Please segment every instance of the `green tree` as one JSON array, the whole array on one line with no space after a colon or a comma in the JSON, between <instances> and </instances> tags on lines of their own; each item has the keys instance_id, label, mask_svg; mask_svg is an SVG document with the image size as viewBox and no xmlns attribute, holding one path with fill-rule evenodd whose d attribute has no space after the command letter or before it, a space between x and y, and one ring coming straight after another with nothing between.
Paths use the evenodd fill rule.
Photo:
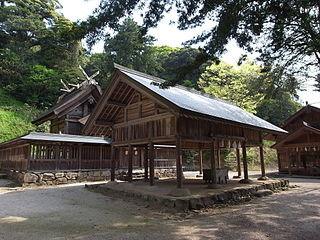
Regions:
<instances>
[{"instance_id":1,"label":"green tree","mask_svg":"<svg viewBox=\"0 0 320 240\"><path fill-rule=\"evenodd\" d=\"M80 40L77 36L80 29L78 25L68 20L56 10L61 7L58 0L43 0L39 1L25 0L0 0L0 75L1 79L0 86L9 90L12 94L18 92L18 89L22 89L27 85L31 78L30 73L35 73L35 80L38 76L37 72L30 69L36 69L40 66L47 71L59 72L62 78L69 80L81 75L78 66L82 62L83 50L80 44ZM30 92L25 95L18 93L21 101L32 103L38 105L48 106L54 103L53 99L49 97L44 98L50 102L45 103L42 98L37 100L33 97L31 101ZM52 92L56 91L54 86L56 85L55 78L49 83L47 78L47 88L53 87ZM33 96L37 96L36 92Z\"/></svg>"},{"instance_id":2,"label":"green tree","mask_svg":"<svg viewBox=\"0 0 320 240\"><path fill-rule=\"evenodd\" d=\"M126 18L121 25L116 28L114 36L106 36L103 54L93 54L90 58L89 62L85 69L99 70L101 73L97 79L99 80L102 87L106 87L113 72L113 63L118 63L124 66L153 75L156 75L161 69L161 64L157 60L156 52L153 44L155 39L151 36L141 34L139 25L131 18Z\"/></svg>"},{"instance_id":3,"label":"green tree","mask_svg":"<svg viewBox=\"0 0 320 240\"><path fill-rule=\"evenodd\" d=\"M189 47L185 47L183 48L175 49L166 56L163 56L162 65L162 70L158 75L167 80L163 86L168 86L173 85L177 83L181 84L187 87L193 88L199 90L197 82L201 74L209 63L208 62L204 63L201 59L199 62L199 58L206 56L201 50Z\"/></svg>"},{"instance_id":4,"label":"green tree","mask_svg":"<svg viewBox=\"0 0 320 240\"><path fill-rule=\"evenodd\" d=\"M261 77L261 68L249 62L241 65L237 68L235 68L231 65L224 62L219 63L221 64L213 64L207 68L201 76L198 83L200 88L204 90L207 93L225 100L231 101L240 107L247 110L247 111L255 113L256 105L262 100L264 96L261 92L257 91L253 91L252 87L255 82Z\"/></svg>"},{"instance_id":5,"label":"green tree","mask_svg":"<svg viewBox=\"0 0 320 240\"><path fill-rule=\"evenodd\" d=\"M8 89L9 91L16 99L21 100L28 104L36 106L40 108L48 107L57 100L60 93L60 80L62 76L61 74L54 70L46 68L45 66L39 65L32 65L27 68L23 81L15 85L11 85Z\"/></svg>"},{"instance_id":6,"label":"green tree","mask_svg":"<svg viewBox=\"0 0 320 240\"><path fill-rule=\"evenodd\" d=\"M289 94L287 93L283 93L283 94L274 99L275 98L267 98L258 103L256 110L257 112L257 116L258 116L267 121L279 126L288 118L295 113L301 108L301 106L298 102L294 101L291 99Z\"/></svg>"},{"instance_id":7,"label":"green tree","mask_svg":"<svg viewBox=\"0 0 320 240\"><path fill-rule=\"evenodd\" d=\"M263 68L247 61L237 67L233 67L232 65L222 62L219 64L213 64L210 66L202 73L198 83L200 88L204 90L207 93L232 102L238 106L250 112L255 113L260 117L274 124L278 125L298 110L300 106L297 102L293 100L297 93L297 91L300 87L299 81L293 76L285 72L283 67L277 66L273 67L269 66Z\"/></svg>"}]
</instances>

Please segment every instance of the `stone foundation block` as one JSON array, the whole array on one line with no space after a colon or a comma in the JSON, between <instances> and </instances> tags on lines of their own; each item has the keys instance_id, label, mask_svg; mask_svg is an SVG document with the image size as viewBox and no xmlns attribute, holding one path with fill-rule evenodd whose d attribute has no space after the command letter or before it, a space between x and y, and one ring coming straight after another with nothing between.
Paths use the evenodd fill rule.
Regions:
<instances>
[{"instance_id":1,"label":"stone foundation block","mask_svg":"<svg viewBox=\"0 0 320 240\"><path fill-rule=\"evenodd\" d=\"M52 173L44 173L43 176L42 180L45 181L51 181L55 179L55 175Z\"/></svg>"},{"instance_id":2,"label":"stone foundation block","mask_svg":"<svg viewBox=\"0 0 320 240\"><path fill-rule=\"evenodd\" d=\"M55 173L55 177L57 178L61 178L65 176L65 173L61 172L57 173Z\"/></svg>"},{"instance_id":3,"label":"stone foundation block","mask_svg":"<svg viewBox=\"0 0 320 240\"><path fill-rule=\"evenodd\" d=\"M181 211L185 211L189 209L189 200L185 199L176 199L175 202L174 207L175 205L175 208Z\"/></svg>"},{"instance_id":4,"label":"stone foundation block","mask_svg":"<svg viewBox=\"0 0 320 240\"><path fill-rule=\"evenodd\" d=\"M39 177L35 174L31 173L25 173L23 177L23 182L26 183L36 183Z\"/></svg>"}]
</instances>

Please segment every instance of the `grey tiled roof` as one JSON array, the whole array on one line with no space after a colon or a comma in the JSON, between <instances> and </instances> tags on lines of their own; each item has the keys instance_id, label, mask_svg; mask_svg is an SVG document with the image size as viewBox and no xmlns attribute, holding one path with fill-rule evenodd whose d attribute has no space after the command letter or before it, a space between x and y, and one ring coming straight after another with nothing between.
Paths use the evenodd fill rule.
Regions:
<instances>
[{"instance_id":1,"label":"grey tiled roof","mask_svg":"<svg viewBox=\"0 0 320 240\"><path fill-rule=\"evenodd\" d=\"M164 80L131 70L118 65L114 65L118 70L132 79L146 87L150 90L174 104L180 108L196 113L198 113L220 119L227 120L252 126L268 130L284 133L286 133L286 131L240 108L229 102L194 91L181 86L171 87L163 89L152 83L155 82L162 82Z\"/></svg>"},{"instance_id":2,"label":"grey tiled roof","mask_svg":"<svg viewBox=\"0 0 320 240\"><path fill-rule=\"evenodd\" d=\"M98 137L86 136L80 135L60 134L49 133L37 132L30 132L29 134L10 140L6 142L1 143L0 146L15 142L15 141L26 140L40 141L61 142L77 143L98 144L111 144L112 140L108 138Z\"/></svg>"}]
</instances>

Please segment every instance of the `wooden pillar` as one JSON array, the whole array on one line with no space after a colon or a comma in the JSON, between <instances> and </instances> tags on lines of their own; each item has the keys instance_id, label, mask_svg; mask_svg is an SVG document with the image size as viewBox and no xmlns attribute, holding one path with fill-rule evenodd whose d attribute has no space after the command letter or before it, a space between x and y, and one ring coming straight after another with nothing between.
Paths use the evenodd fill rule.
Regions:
<instances>
[{"instance_id":1,"label":"wooden pillar","mask_svg":"<svg viewBox=\"0 0 320 240\"><path fill-rule=\"evenodd\" d=\"M143 164L143 158L144 160L143 152L141 148L137 148L138 154L140 159L139 160L139 167L142 168Z\"/></svg>"},{"instance_id":2,"label":"wooden pillar","mask_svg":"<svg viewBox=\"0 0 320 240\"><path fill-rule=\"evenodd\" d=\"M132 147L131 143L128 147L128 182L132 182L132 178L133 164L133 158Z\"/></svg>"},{"instance_id":3,"label":"wooden pillar","mask_svg":"<svg viewBox=\"0 0 320 240\"><path fill-rule=\"evenodd\" d=\"M217 142L217 161L218 165L217 163L217 168L221 168L221 160L220 149L219 142Z\"/></svg>"},{"instance_id":4,"label":"wooden pillar","mask_svg":"<svg viewBox=\"0 0 320 240\"><path fill-rule=\"evenodd\" d=\"M288 149L286 149L286 156L288 164L288 172L291 177L292 174L292 165Z\"/></svg>"},{"instance_id":5,"label":"wooden pillar","mask_svg":"<svg viewBox=\"0 0 320 240\"><path fill-rule=\"evenodd\" d=\"M238 148L236 148L236 156L237 164L237 168L238 176L237 174L236 178L240 178L241 176L241 164L240 153L240 149Z\"/></svg>"},{"instance_id":6,"label":"wooden pillar","mask_svg":"<svg viewBox=\"0 0 320 240\"><path fill-rule=\"evenodd\" d=\"M31 150L32 146L33 145L29 144L28 143L27 150L25 158L27 159L26 169L25 169L26 171L30 170L31 153L32 149Z\"/></svg>"},{"instance_id":7,"label":"wooden pillar","mask_svg":"<svg viewBox=\"0 0 320 240\"><path fill-rule=\"evenodd\" d=\"M176 142L176 166L177 182L177 186L178 188L182 188L182 159L181 142L181 138L179 137L177 137Z\"/></svg>"},{"instance_id":8,"label":"wooden pillar","mask_svg":"<svg viewBox=\"0 0 320 240\"><path fill-rule=\"evenodd\" d=\"M150 174L149 172L150 178L150 182L149 180L150 186L153 186L154 184L154 145L151 141L149 144L149 152L148 150L149 156L149 164Z\"/></svg>"},{"instance_id":9,"label":"wooden pillar","mask_svg":"<svg viewBox=\"0 0 320 240\"><path fill-rule=\"evenodd\" d=\"M111 156L110 155L111 159L111 181L115 181L115 164L116 166L115 161L115 150L116 150L114 146L111 146L111 154L110 152Z\"/></svg>"},{"instance_id":10,"label":"wooden pillar","mask_svg":"<svg viewBox=\"0 0 320 240\"><path fill-rule=\"evenodd\" d=\"M277 151L277 155L278 165L278 171L280 172L282 167L281 165L281 161L280 157L281 159L279 149L275 150Z\"/></svg>"},{"instance_id":11,"label":"wooden pillar","mask_svg":"<svg viewBox=\"0 0 320 240\"><path fill-rule=\"evenodd\" d=\"M102 156L103 154L102 145L100 145L99 152L99 166L101 170L102 168L102 159L103 161Z\"/></svg>"},{"instance_id":12,"label":"wooden pillar","mask_svg":"<svg viewBox=\"0 0 320 240\"><path fill-rule=\"evenodd\" d=\"M263 145L262 145L260 147L259 145L260 155L261 173L261 177L257 179L260 180L265 180L267 179L265 171L265 165L264 158Z\"/></svg>"},{"instance_id":13,"label":"wooden pillar","mask_svg":"<svg viewBox=\"0 0 320 240\"><path fill-rule=\"evenodd\" d=\"M148 180L148 147L146 144L145 148L144 159L144 179L147 180Z\"/></svg>"},{"instance_id":14,"label":"wooden pillar","mask_svg":"<svg viewBox=\"0 0 320 240\"><path fill-rule=\"evenodd\" d=\"M210 161L211 165L211 184L209 184L208 188L216 188L217 186L217 174L216 167L215 150L215 141L213 138L211 145L211 157Z\"/></svg>"},{"instance_id":15,"label":"wooden pillar","mask_svg":"<svg viewBox=\"0 0 320 240\"><path fill-rule=\"evenodd\" d=\"M249 181L248 172L248 167L247 158L246 145L245 141L242 142L242 146L243 162L244 178L245 179L240 180L240 183L251 183L250 179Z\"/></svg>"},{"instance_id":16,"label":"wooden pillar","mask_svg":"<svg viewBox=\"0 0 320 240\"><path fill-rule=\"evenodd\" d=\"M203 152L200 148L199 153L199 173L202 174L203 174Z\"/></svg>"}]
</instances>

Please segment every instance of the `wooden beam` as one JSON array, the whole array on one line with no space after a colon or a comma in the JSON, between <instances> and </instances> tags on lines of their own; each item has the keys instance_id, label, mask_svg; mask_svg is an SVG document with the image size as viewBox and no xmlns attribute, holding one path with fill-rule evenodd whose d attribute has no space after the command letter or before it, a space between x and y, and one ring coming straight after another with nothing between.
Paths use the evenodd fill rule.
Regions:
<instances>
[{"instance_id":1,"label":"wooden beam","mask_svg":"<svg viewBox=\"0 0 320 240\"><path fill-rule=\"evenodd\" d=\"M247 156L246 147L246 143L244 142L242 142L242 146L243 162L244 176L244 180L248 180L249 179L248 174L248 169Z\"/></svg>"},{"instance_id":2,"label":"wooden beam","mask_svg":"<svg viewBox=\"0 0 320 240\"><path fill-rule=\"evenodd\" d=\"M148 171L148 153L149 155L148 150L148 145L145 146L144 161L144 179L147 180L148 180L148 174L149 176Z\"/></svg>"},{"instance_id":3,"label":"wooden beam","mask_svg":"<svg viewBox=\"0 0 320 240\"><path fill-rule=\"evenodd\" d=\"M219 142L217 142L217 151L216 149L217 153L217 164L218 162L217 167L217 168L221 168L221 158L220 151Z\"/></svg>"},{"instance_id":4,"label":"wooden beam","mask_svg":"<svg viewBox=\"0 0 320 240\"><path fill-rule=\"evenodd\" d=\"M276 150L277 152L278 168L279 173L280 172L282 168L281 163L280 155L279 150Z\"/></svg>"},{"instance_id":5,"label":"wooden beam","mask_svg":"<svg viewBox=\"0 0 320 240\"><path fill-rule=\"evenodd\" d=\"M151 138L142 138L144 139L140 139L124 141L113 142L114 146L126 146L131 143L131 144L138 145L142 145L147 144L149 143ZM155 143L165 143L169 145L170 145L174 144L175 140L175 135L168 135L170 136L165 136L153 137L152 140Z\"/></svg>"},{"instance_id":6,"label":"wooden beam","mask_svg":"<svg viewBox=\"0 0 320 240\"><path fill-rule=\"evenodd\" d=\"M258 178L258 180L267 180L266 174L265 171L265 166L264 157L263 146L262 133L260 133L260 139L261 145L259 147L260 152L260 156L261 172L261 177Z\"/></svg>"},{"instance_id":7,"label":"wooden beam","mask_svg":"<svg viewBox=\"0 0 320 240\"><path fill-rule=\"evenodd\" d=\"M288 149L286 152L286 156L288 164L288 172L291 177L292 174L292 165L290 155Z\"/></svg>"},{"instance_id":8,"label":"wooden beam","mask_svg":"<svg viewBox=\"0 0 320 240\"><path fill-rule=\"evenodd\" d=\"M265 166L264 157L263 146L260 146L259 148L260 152L260 156L261 172L261 177L257 179L260 180L266 180L267 178L266 179Z\"/></svg>"},{"instance_id":9,"label":"wooden beam","mask_svg":"<svg viewBox=\"0 0 320 240\"><path fill-rule=\"evenodd\" d=\"M241 176L241 164L240 153L240 149L238 148L236 148L236 152L237 166L238 176L236 177L240 178Z\"/></svg>"},{"instance_id":10,"label":"wooden beam","mask_svg":"<svg viewBox=\"0 0 320 240\"><path fill-rule=\"evenodd\" d=\"M217 174L216 167L215 150L215 144L216 144L214 139L213 138L211 145L211 156L210 160L211 166L211 184L209 184L208 188L217 188Z\"/></svg>"},{"instance_id":11,"label":"wooden beam","mask_svg":"<svg viewBox=\"0 0 320 240\"><path fill-rule=\"evenodd\" d=\"M114 146L112 144L111 149L111 181L115 181L115 164L116 166L115 161L115 150L116 150Z\"/></svg>"},{"instance_id":12,"label":"wooden beam","mask_svg":"<svg viewBox=\"0 0 320 240\"><path fill-rule=\"evenodd\" d=\"M150 142L149 145L149 150L148 152L149 156L149 160L150 176L150 186L153 186L154 184L154 146L153 142Z\"/></svg>"},{"instance_id":13,"label":"wooden beam","mask_svg":"<svg viewBox=\"0 0 320 240\"><path fill-rule=\"evenodd\" d=\"M177 182L177 186L178 188L182 188L182 159L181 142L181 138L179 137L177 137L176 144L176 166Z\"/></svg>"},{"instance_id":14,"label":"wooden beam","mask_svg":"<svg viewBox=\"0 0 320 240\"><path fill-rule=\"evenodd\" d=\"M199 153L199 173L202 174L203 174L203 152L200 148Z\"/></svg>"},{"instance_id":15,"label":"wooden beam","mask_svg":"<svg viewBox=\"0 0 320 240\"><path fill-rule=\"evenodd\" d=\"M112 122L103 120L96 120L95 123L96 126L104 127L111 126L115 123Z\"/></svg>"},{"instance_id":16,"label":"wooden beam","mask_svg":"<svg viewBox=\"0 0 320 240\"><path fill-rule=\"evenodd\" d=\"M132 178L133 164L133 160L132 145L130 144L128 148L128 182L132 182Z\"/></svg>"},{"instance_id":17,"label":"wooden beam","mask_svg":"<svg viewBox=\"0 0 320 240\"><path fill-rule=\"evenodd\" d=\"M174 117L172 116L175 116L170 113L164 113L162 114L154 115L143 118L132 120L126 122L114 124L114 127L122 127L139 123L139 124L142 123L150 121L158 120L160 119Z\"/></svg>"},{"instance_id":18,"label":"wooden beam","mask_svg":"<svg viewBox=\"0 0 320 240\"><path fill-rule=\"evenodd\" d=\"M212 137L218 139L222 139L235 140L242 141L246 140L245 137L235 136L219 135L212 135Z\"/></svg>"},{"instance_id":19,"label":"wooden beam","mask_svg":"<svg viewBox=\"0 0 320 240\"><path fill-rule=\"evenodd\" d=\"M109 100L107 100L107 104L110 105L112 105L120 107L126 107L127 105L127 104L115 101Z\"/></svg>"}]
</instances>

